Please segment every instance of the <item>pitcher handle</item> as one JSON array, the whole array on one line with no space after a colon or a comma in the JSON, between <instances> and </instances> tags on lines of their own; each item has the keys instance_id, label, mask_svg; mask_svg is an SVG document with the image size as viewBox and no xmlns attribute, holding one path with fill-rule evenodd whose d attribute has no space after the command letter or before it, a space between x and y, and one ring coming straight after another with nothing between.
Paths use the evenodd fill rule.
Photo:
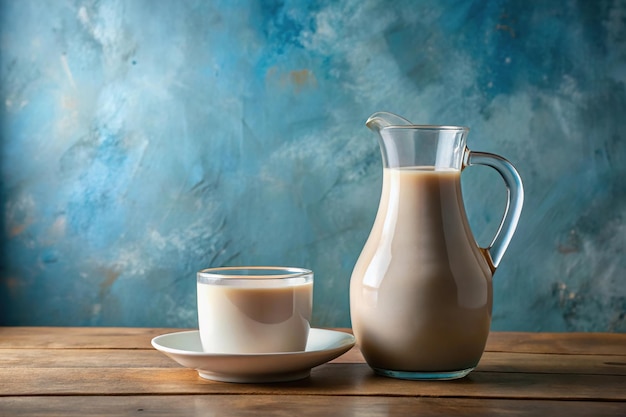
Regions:
<instances>
[{"instance_id":1,"label":"pitcher handle","mask_svg":"<svg viewBox=\"0 0 626 417\"><path fill-rule=\"evenodd\" d=\"M486 257L493 271L497 268L510 242L518 224L522 209L524 197L524 192L521 177L513 165L506 159L498 155L490 153L472 151L466 148L463 167L474 165L483 165L493 168L500 174L504 181L507 189L507 201L503 217L494 238L491 243L487 248L481 248L486 255Z\"/></svg>"}]
</instances>

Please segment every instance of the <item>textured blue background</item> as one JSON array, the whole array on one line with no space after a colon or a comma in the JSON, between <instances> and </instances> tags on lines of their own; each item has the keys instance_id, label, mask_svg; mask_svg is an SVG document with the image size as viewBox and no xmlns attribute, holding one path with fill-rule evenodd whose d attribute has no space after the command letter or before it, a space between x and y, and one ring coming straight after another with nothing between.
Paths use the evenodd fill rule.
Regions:
<instances>
[{"instance_id":1,"label":"textured blue background","mask_svg":"<svg viewBox=\"0 0 626 417\"><path fill-rule=\"evenodd\" d=\"M373 111L385 110L399 113L416 123L469 125L469 147L505 155L517 166L525 182L527 199L519 229L495 277L494 329L527 330L626 331L626 135L626 2L621 0L585 1L383 1L277 1L5 0L0 2L0 94L2 236L0 290L0 324L178 326L195 326L195 271L209 265L278 264L310 267L316 271L315 326L349 326L348 278L375 216L380 191L381 162L375 137L363 125ZM481 245L488 243L498 224L505 200L504 187L495 172L472 166L462 177L471 224Z\"/></svg>"}]
</instances>

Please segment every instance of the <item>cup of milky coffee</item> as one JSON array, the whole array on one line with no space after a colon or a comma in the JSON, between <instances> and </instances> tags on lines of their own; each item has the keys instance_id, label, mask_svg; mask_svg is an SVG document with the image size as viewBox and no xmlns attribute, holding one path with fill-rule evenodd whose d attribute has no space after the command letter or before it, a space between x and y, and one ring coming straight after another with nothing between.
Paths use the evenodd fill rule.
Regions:
<instances>
[{"instance_id":1,"label":"cup of milky coffee","mask_svg":"<svg viewBox=\"0 0 626 417\"><path fill-rule=\"evenodd\" d=\"M249 267L225 267L205 269L197 273L197 301L199 329L203 350L208 353L244 354L304 351L307 343L312 309L313 287L313 272L303 268L247 266Z\"/></svg>"}]
</instances>

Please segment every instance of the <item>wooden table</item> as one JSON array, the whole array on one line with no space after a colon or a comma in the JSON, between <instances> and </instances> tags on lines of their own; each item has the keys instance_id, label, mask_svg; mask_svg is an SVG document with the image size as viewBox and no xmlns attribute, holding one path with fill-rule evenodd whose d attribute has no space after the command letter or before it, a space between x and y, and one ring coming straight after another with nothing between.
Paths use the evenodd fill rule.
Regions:
<instances>
[{"instance_id":1,"label":"wooden table","mask_svg":"<svg viewBox=\"0 0 626 417\"><path fill-rule=\"evenodd\" d=\"M222 383L202 380L195 371L184 368L151 347L151 337L178 329L105 328L0 327L0 416L20 415L39 416L155 415L256 416L410 416L466 415L495 416L517 415L548 416L626 416L626 334L556 333L491 333L485 353L477 369L464 379L453 381L427 382L404 381L374 376L356 347L336 360L313 369L310 378L296 382L258 385Z\"/></svg>"}]
</instances>

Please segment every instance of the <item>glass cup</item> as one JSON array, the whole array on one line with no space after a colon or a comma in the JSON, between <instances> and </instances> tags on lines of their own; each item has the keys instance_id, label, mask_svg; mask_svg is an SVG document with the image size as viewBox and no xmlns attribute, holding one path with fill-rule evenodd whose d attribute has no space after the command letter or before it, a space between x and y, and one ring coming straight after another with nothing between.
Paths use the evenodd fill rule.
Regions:
<instances>
[{"instance_id":1,"label":"glass cup","mask_svg":"<svg viewBox=\"0 0 626 417\"><path fill-rule=\"evenodd\" d=\"M199 329L203 350L208 353L245 354L305 351L307 343L312 309L313 287L313 272L303 268L281 267L246 266L248 267L225 267L205 269L197 273L197 301Z\"/></svg>"}]
</instances>

